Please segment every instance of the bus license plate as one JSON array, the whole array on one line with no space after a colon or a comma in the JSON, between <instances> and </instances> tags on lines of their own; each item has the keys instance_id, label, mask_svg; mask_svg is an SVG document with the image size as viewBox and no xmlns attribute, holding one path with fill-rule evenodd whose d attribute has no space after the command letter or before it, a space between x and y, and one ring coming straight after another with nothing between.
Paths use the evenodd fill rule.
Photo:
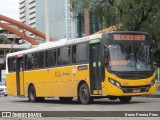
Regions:
<instances>
[{"instance_id":1,"label":"bus license plate","mask_svg":"<svg viewBox=\"0 0 160 120\"><path fill-rule=\"evenodd\" d=\"M140 91L140 89L136 88L137 89L133 89L133 93L141 92Z\"/></svg>"}]
</instances>

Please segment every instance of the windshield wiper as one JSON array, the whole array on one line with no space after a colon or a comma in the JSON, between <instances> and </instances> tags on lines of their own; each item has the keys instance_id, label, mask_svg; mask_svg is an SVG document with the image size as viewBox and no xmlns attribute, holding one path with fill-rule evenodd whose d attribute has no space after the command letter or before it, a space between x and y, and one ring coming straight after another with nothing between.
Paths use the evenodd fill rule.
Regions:
<instances>
[{"instance_id":1,"label":"windshield wiper","mask_svg":"<svg viewBox=\"0 0 160 120\"><path fill-rule=\"evenodd\" d=\"M137 51L136 57L137 57L144 45L144 44L143 42L138 50L138 53Z\"/></svg>"}]
</instances>

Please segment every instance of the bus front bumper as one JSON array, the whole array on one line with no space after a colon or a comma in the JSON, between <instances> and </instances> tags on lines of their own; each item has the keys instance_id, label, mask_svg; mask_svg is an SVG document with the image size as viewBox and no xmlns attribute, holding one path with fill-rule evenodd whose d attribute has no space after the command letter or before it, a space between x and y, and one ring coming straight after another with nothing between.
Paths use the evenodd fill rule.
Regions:
<instances>
[{"instance_id":1,"label":"bus front bumper","mask_svg":"<svg viewBox=\"0 0 160 120\"><path fill-rule=\"evenodd\" d=\"M156 91L156 84L155 84L152 86L146 85L137 87L136 85L136 87L124 86L120 88L119 89L116 85L115 87L114 85L109 83L107 86L103 87L103 91L102 92L103 96L139 96L143 95L154 94Z\"/></svg>"}]
</instances>

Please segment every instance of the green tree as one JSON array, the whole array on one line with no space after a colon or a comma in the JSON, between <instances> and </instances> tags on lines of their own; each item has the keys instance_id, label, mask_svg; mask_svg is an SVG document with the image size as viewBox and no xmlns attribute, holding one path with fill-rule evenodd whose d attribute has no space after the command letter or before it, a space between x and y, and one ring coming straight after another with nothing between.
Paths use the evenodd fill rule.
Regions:
<instances>
[{"instance_id":1,"label":"green tree","mask_svg":"<svg viewBox=\"0 0 160 120\"><path fill-rule=\"evenodd\" d=\"M83 15L84 13L84 8L88 8L90 13L90 16L91 14L93 18L94 17L96 21L98 21L100 25L98 26L101 26L101 30L104 27L108 27L114 24L116 24L116 19L117 21L116 14L117 16L116 10L117 12L117 7L113 6L116 4L112 5L111 6L109 0L71 0L71 7L72 5L71 9L73 12L75 17L79 15L79 14Z\"/></svg>"},{"instance_id":2,"label":"green tree","mask_svg":"<svg viewBox=\"0 0 160 120\"><path fill-rule=\"evenodd\" d=\"M94 14L95 17L103 27L108 27L117 24L122 24L120 30L133 31L139 31L148 32L150 36L150 37L154 42L154 54L155 62L159 62L160 64L160 58L159 54L160 50L160 34L159 36L160 30L160 21L159 23L160 15L160 11L159 7L160 5L160 1L158 0L85 0L85 1L80 0L71 0L72 10L76 16L78 14L83 14L83 12L84 6L89 8L90 12ZM86 1L87 1L87 5L86 2Z\"/></svg>"},{"instance_id":3,"label":"green tree","mask_svg":"<svg viewBox=\"0 0 160 120\"><path fill-rule=\"evenodd\" d=\"M12 44L12 43L9 39L8 41L8 37L7 39L5 37L5 35L0 35L0 44L2 44L5 38L6 39L5 43L4 41L4 44Z\"/></svg>"},{"instance_id":4,"label":"green tree","mask_svg":"<svg viewBox=\"0 0 160 120\"><path fill-rule=\"evenodd\" d=\"M86 7L88 7L91 13L93 13L100 22L102 24L106 24L106 27L113 26L111 25L122 23L121 31L122 30L128 30L141 31L145 31L151 33L154 40L160 39L158 35L160 31L159 27L160 27L159 19L160 17L160 9L159 11L160 1L158 0L79 0L71 0L72 10L74 13L74 15L81 14L83 14L83 9Z\"/></svg>"},{"instance_id":5,"label":"green tree","mask_svg":"<svg viewBox=\"0 0 160 120\"><path fill-rule=\"evenodd\" d=\"M156 66L160 66L160 54L159 56L160 50L160 40L159 42L160 36L159 37L160 29L160 25L159 21L160 17L160 12L159 8L160 4L160 1L154 0L122 0L120 5L124 7L126 9L122 9L122 17L120 23L121 21L122 25L121 30L126 30L141 31L148 32L150 36L150 40L151 38L154 42L154 62L158 65Z\"/></svg>"}]
</instances>

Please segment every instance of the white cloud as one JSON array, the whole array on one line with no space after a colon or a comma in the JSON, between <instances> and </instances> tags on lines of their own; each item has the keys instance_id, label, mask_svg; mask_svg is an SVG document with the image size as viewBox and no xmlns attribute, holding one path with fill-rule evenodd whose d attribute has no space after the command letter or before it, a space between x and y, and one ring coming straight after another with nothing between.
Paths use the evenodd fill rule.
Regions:
<instances>
[{"instance_id":1,"label":"white cloud","mask_svg":"<svg viewBox=\"0 0 160 120\"><path fill-rule=\"evenodd\" d=\"M16 20L19 20L19 0L0 0L0 14L1 14L8 17L12 18Z\"/></svg>"}]
</instances>

